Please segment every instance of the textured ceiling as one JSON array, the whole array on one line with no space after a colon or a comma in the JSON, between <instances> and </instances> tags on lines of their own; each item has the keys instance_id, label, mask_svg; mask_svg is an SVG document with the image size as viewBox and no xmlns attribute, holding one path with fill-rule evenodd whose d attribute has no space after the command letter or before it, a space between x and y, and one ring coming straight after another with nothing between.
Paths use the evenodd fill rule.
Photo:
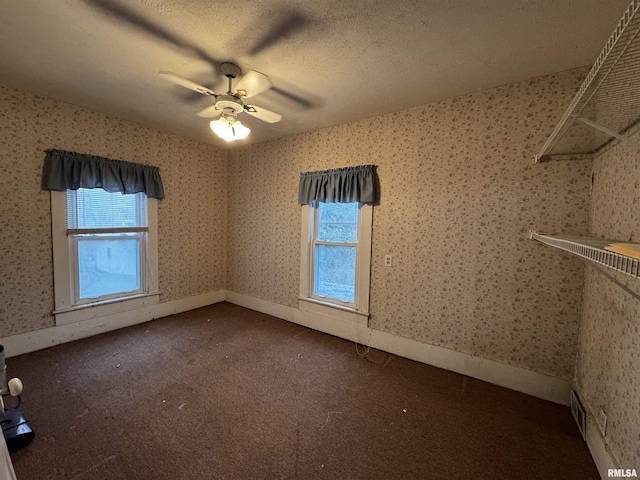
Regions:
<instances>
[{"instance_id":1,"label":"textured ceiling","mask_svg":"<svg viewBox=\"0 0 640 480\"><path fill-rule=\"evenodd\" d=\"M0 0L0 84L16 87L221 146L230 146L213 135L206 121L194 113L212 104L212 99L167 82L157 75L158 70L169 70L222 93L226 90L226 80L220 73L218 64L225 60L269 75L276 87L248 101L284 115L281 123L267 124L242 113L240 119L253 130L244 143L253 143L344 123L593 63L630 0L420 0L416 1L354 0L297 1L287 0L232 1L228 0Z\"/></svg>"}]
</instances>

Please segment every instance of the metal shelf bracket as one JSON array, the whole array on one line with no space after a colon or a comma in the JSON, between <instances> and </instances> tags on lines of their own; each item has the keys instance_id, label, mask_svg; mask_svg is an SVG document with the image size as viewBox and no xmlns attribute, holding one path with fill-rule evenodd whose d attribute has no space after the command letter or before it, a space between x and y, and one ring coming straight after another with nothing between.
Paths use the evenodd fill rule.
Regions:
<instances>
[{"instance_id":1,"label":"metal shelf bracket","mask_svg":"<svg viewBox=\"0 0 640 480\"><path fill-rule=\"evenodd\" d=\"M640 151L640 143L628 137L618 133L600 124L590 120L584 117L577 117L577 120L596 129L631 145Z\"/></svg>"}]
</instances>

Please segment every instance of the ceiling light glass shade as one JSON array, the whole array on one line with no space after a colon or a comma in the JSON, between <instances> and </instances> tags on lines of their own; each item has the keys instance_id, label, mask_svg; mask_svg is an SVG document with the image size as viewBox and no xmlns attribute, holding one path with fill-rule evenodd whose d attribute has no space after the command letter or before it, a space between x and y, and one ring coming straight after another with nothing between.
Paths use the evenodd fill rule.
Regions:
<instances>
[{"instance_id":1,"label":"ceiling light glass shade","mask_svg":"<svg viewBox=\"0 0 640 480\"><path fill-rule=\"evenodd\" d=\"M245 126L239 121L232 118L230 119L226 117L222 117L209 123L210 127L214 133L225 141L229 142L246 138L250 134L250 129Z\"/></svg>"},{"instance_id":2,"label":"ceiling light glass shade","mask_svg":"<svg viewBox=\"0 0 640 480\"><path fill-rule=\"evenodd\" d=\"M235 134L235 139L238 140L246 138L249 134L250 133L250 129L242 124L240 121L236 121L233 125L233 129Z\"/></svg>"}]
</instances>

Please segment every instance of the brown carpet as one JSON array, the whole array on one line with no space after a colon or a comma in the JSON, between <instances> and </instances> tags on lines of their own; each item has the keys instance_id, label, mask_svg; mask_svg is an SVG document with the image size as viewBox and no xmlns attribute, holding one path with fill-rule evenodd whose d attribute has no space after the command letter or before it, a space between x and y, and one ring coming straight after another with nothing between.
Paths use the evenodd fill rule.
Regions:
<instances>
[{"instance_id":1,"label":"brown carpet","mask_svg":"<svg viewBox=\"0 0 640 480\"><path fill-rule=\"evenodd\" d=\"M227 303L223 303L7 360L9 374L24 381L23 408L37 435L31 445L11 455L18 480L39 479L319 479L598 479L598 473L567 408L503 388L375 350L359 355L353 343Z\"/></svg>"}]
</instances>

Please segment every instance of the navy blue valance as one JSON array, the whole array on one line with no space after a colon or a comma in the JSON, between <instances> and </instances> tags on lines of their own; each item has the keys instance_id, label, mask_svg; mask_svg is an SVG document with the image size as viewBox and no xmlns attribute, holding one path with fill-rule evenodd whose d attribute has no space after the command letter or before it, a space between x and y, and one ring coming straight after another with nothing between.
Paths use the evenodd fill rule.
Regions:
<instances>
[{"instance_id":1,"label":"navy blue valance","mask_svg":"<svg viewBox=\"0 0 640 480\"><path fill-rule=\"evenodd\" d=\"M298 203L302 205L309 205L316 201L330 203L345 203L358 202L366 204L376 204L378 200L378 182L375 165L362 165L358 166L327 170L301 173L299 187L299 194Z\"/></svg>"},{"instance_id":2,"label":"navy blue valance","mask_svg":"<svg viewBox=\"0 0 640 480\"><path fill-rule=\"evenodd\" d=\"M59 191L74 190L81 188L100 188L111 193L118 192L129 194L144 192L148 197L160 199L164 198L164 190L158 167L105 158L97 156L61 150L52 149L47 151L43 182L44 187L49 190Z\"/></svg>"}]
</instances>

